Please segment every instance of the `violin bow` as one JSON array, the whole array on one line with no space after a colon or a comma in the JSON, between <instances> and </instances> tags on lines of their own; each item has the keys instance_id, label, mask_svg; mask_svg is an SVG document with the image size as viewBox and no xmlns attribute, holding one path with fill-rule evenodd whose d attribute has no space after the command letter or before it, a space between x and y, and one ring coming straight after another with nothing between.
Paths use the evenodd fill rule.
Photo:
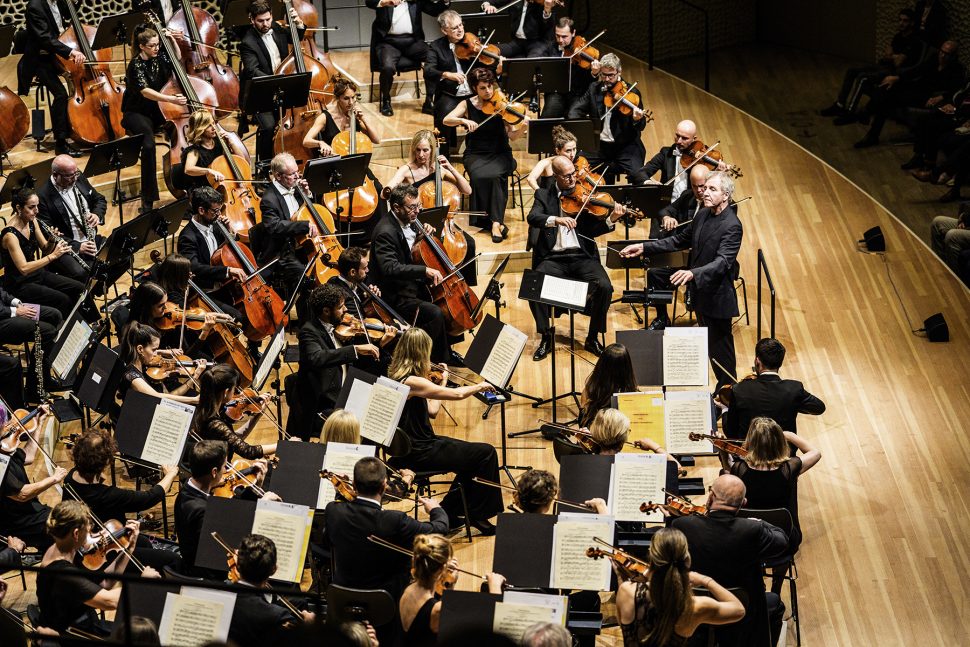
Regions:
<instances>
[{"instance_id":1,"label":"violin bow","mask_svg":"<svg viewBox=\"0 0 970 647\"><path fill-rule=\"evenodd\" d=\"M603 35L605 34L606 30L604 29L598 34L592 38L587 41L583 46L575 50L569 58L573 58L586 49L595 41Z\"/></svg>"},{"instance_id":2,"label":"violin bow","mask_svg":"<svg viewBox=\"0 0 970 647\"><path fill-rule=\"evenodd\" d=\"M733 384L738 384L739 380L734 376L736 375L726 368L715 358L711 357L711 361L719 368L727 374L730 379L735 383Z\"/></svg>"},{"instance_id":3,"label":"violin bow","mask_svg":"<svg viewBox=\"0 0 970 647\"><path fill-rule=\"evenodd\" d=\"M375 535L369 535L368 540L378 545L405 555L409 556L413 558L413 551L404 548ZM456 567L455 566L455 571L480 579L485 580L485 576Z\"/></svg>"},{"instance_id":4,"label":"violin bow","mask_svg":"<svg viewBox=\"0 0 970 647\"><path fill-rule=\"evenodd\" d=\"M664 186L670 185L681 175L688 172L697 164L702 161L705 156L719 146L720 142L718 139L714 144L707 148L699 154L694 157L694 161L690 163L687 167L682 169L665 183Z\"/></svg>"},{"instance_id":5,"label":"violin bow","mask_svg":"<svg viewBox=\"0 0 970 647\"><path fill-rule=\"evenodd\" d=\"M505 107L489 115L477 125L480 127L504 111L510 103L516 102L527 94L527 91L523 91L518 95L507 102Z\"/></svg>"},{"instance_id":6,"label":"violin bow","mask_svg":"<svg viewBox=\"0 0 970 647\"><path fill-rule=\"evenodd\" d=\"M478 60L485 49L489 44L494 35L495 30L493 29L482 45L479 51L476 55L472 60L467 69L470 71Z\"/></svg>"},{"instance_id":7,"label":"violin bow","mask_svg":"<svg viewBox=\"0 0 970 647\"><path fill-rule=\"evenodd\" d=\"M472 480L477 483L483 484L488 486L510 491L517 492L517 488L509 486L507 486L478 477L474 477ZM558 498L554 498L554 502L564 505L587 511L591 509L590 507L583 503L574 502Z\"/></svg>"},{"instance_id":8,"label":"violin bow","mask_svg":"<svg viewBox=\"0 0 970 647\"><path fill-rule=\"evenodd\" d=\"M638 85L638 82L634 82L627 90L605 113L601 120L604 121L608 118L615 107L621 104L625 97L631 93L634 88Z\"/></svg>"}]
</instances>

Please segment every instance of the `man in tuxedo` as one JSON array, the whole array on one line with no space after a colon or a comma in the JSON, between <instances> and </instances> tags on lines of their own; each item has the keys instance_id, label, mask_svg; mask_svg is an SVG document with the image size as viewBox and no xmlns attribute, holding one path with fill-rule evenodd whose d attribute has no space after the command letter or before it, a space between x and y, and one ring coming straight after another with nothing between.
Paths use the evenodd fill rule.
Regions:
<instances>
[{"instance_id":1,"label":"man in tuxedo","mask_svg":"<svg viewBox=\"0 0 970 647\"><path fill-rule=\"evenodd\" d=\"M577 65L574 60L571 69L569 91L564 94L556 92L545 93L541 118L556 118L565 117L572 105L582 99L591 82L598 76L600 67L599 61L592 62L588 73ZM571 47L576 36L575 24L572 18L563 16L557 20L554 32L554 40L545 44L546 48L536 55L547 57L560 57L565 55L565 51Z\"/></svg>"},{"instance_id":2,"label":"man in tuxedo","mask_svg":"<svg viewBox=\"0 0 970 647\"><path fill-rule=\"evenodd\" d=\"M248 12L252 26L245 30L240 40L239 51L241 60L240 79L240 107L249 81L256 77L273 75L281 63L288 55L290 45L294 45L291 41L289 30L276 22L273 18L269 3L264 0L255 0L249 7ZM273 157L273 141L277 123L277 113L272 111L255 114L257 129L256 151L258 160L264 162ZM294 9L291 9L290 18L297 27L299 39L303 37L305 26Z\"/></svg>"},{"instance_id":3,"label":"man in tuxedo","mask_svg":"<svg viewBox=\"0 0 970 647\"><path fill-rule=\"evenodd\" d=\"M422 12L436 17L449 6L451 0L365 0L366 7L377 10L371 36L371 59L379 71L380 103L381 114L385 116L394 116L391 104L391 89L395 73L402 58L415 62L425 62L428 50L421 20ZM426 85L426 98L422 111L429 115L432 111L431 98L433 94L433 88Z\"/></svg>"},{"instance_id":4,"label":"man in tuxedo","mask_svg":"<svg viewBox=\"0 0 970 647\"><path fill-rule=\"evenodd\" d=\"M597 246L592 239L615 228L614 224L626 211L618 202L607 219L596 218L584 210L574 217L563 212L560 203L561 196L573 193L576 187L576 174L574 164L566 157L559 156L553 159L552 166L556 182L555 186L536 192L533 206L527 218L529 226L538 232L533 250L532 266L536 270L553 276L588 282L591 290L588 300L590 320L589 329L584 348L598 357L604 348L597 335L606 331L606 318L612 294L612 284L600 261ZM554 342L550 321L550 307L531 301L530 306L541 340L532 358L536 361L544 359L550 351Z\"/></svg>"},{"instance_id":5,"label":"man in tuxedo","mask_svg":"<svg viewBox=\"0 0 970 647\"><path fill-rule=\"evenodd\" d=\"M674 519L670 526L683 532L687 539L692 569L709 576L727 588L739 587L745 590L748 598L745 617L738 623L716 628L718 644L724 647L769 647L775 645L780 632L784 606L776 594L766 593L762 569L763 561L783 554L788 544L788 538L782 530L761 520L736 517L738 510L744 506L746 488L740 478L730 475L723 475L716 479L711 488L707 503L708 513L704 515L690 515Z\"/></svg>"},{"instance_id":6,"label":"man in tuxedo","mask_svg":"<svg viewBox=\"0 0 970 647\"><path fill-rule=\"evenodd\" d=\"M431 361L453 365L462 365L463 359L450 349L444 315L439 307L433 303L427 284L438 285L443 277L438 270L414 263L411 256L411 249L420 236L434 233L433 228L426 223L423 231L417 226L416 220L420 207L417 188L410 184L400 184L392 190L389 200L391 207L391 217L383 218L374 229L370 256L373 261L371 268L375 282L387 298L388 303L400 314L428 333L432 340Z\"/></svg>"},{"instance_id":7,"label":"man in tuxedo","mask_svg":"<svg viewBox=\"0 0 970 647\"><path fill-rule=\"evenodd\" d=\"M62 326L63 316L58 309L49 306L24 303L0 287L0 344L18 346L27 342L33 342L35 338L35 331L39 326L41 338L41 348L43 352L42 374L47 378L50 374L51 353L57 331ZM37 372L35 368L36 352L28 357L25 392L17 400L23 399L24 394L30 403L40 402L38 387ZM20 362L17 358L15 368L4 361L4 373L20 375Z\"/></svg>"},{"instance_id":8,"label":"man in tuxedo","mask_svg":"<svg viewBox=\"0 0 970 647\"><path fill-rule=\"evenodd\" d=\"M717 381L717 389L734 380L736 357L733 333L733 320L739 313L734 284L737 268L736 260L742 240L743 228L730 201L734 188L733 180L723 172L715 171L708 174L702 198L704 207L689 224L683 226L673 236L628 246L621 251L622 257L633 257L642 254L652 254L690 248L689 268L678 270L671 275L670 281L674 286L686 285L692 292L692 302L700 325L708 327L708 351Z\"/></svg>"},{"instance_id":9,"label":"man in tuxedo","mask_svg":"<svg viewBox=\"0 0 970 647\"><path fill-rule=\"evenodd\" d=\"M642 96L638 88L633 88L630 94L639 97L639 108L634 108L628 116L617 109L612 109L609 119L603 119L606 113L605 95L621 78L622 66L618 56L609 52L601 58L598 80L591 82L584 95L569 108L566 118L573 119L587 117L602 124L598 151L586 151L582 153L593 166L608 164L608 169L602 174L606 183L612 184L620 172L625 173L629 179L643 164L645 149L641 139L641 134L647 122L643 108Z\"/></svg>"},{"instance_id":10,"label":"man in tuxedo","mask_svg":"<svg viewBox=\"0 0 970 647\"><path fill-rule=\"evenodd\" d=\"M796 414L822 415L826 408L824 402L804 389L800 381L780 378L779 372L787 352L781 342L773 338L763 338L757 342L755 349L755 371L757 379L741 381L732 388L733 403L725 415L723 429L728 438L743 440L746 436L751 420L760 416L769 417L779 424L783 430L797 433Z\"/></svg>"},{"instance_id":11,"label":"man in tuxedo","mask_svg":"<svg viewBox=\"0 0 970 647\"><path fill-rule=\"evenodd\" d=\"M543 0L542 4L526 1L520 2L507 9L511 24L513 40L499 46L503 56L510 58L532 57L541 56L548 43L553 28L555 0ZM482 11L489 14L498 12L498 7L487 1L482 3Z\"/></svg>"},{"instance_id":12,"label":"man in tuxedo","mask_svg":"<svg viewBox=\"0 0 970 647\"><path fill-rule=\"evenodd\" d=\"M329 414L335 407L346 373L346 367L360 357L379 358L379 348L369 343L357 344L344 344L335 337L334 328L340 323L347 311L344 293L338 286L327 284L313 288L308 300L309 318L300 330L298 337L300 354L299 369L296 379L296 398L288 398L290 413L287 426L288 433L308 440L312 436L319 436L323 423L319 414ZM380 343L385 344L394 336L391 332Z\"/></svg>"},{"instance_id":13,"label":"man in tuxedo","mask_svg":"<svg viewBox=\"0 0 970 647\"><path fill-rule=\"evenodd\" d=\"M26 9L26 32L23 55L17 67L18 79L18 94L28 96L32 79L37 78L50 94L51 124L55 142L55 153L79 158L82 153L67 142L70 130L67 108L68 104L67 92L60 78L57 61L58 56L79 65L86 61L85 55L58 40L59 36L71 24L67 8L58 0L29 0Z\"/></svg>"},{"instance_id":14,"label":"man in tuxedo","mask_svg":"<svg viewBox=\"0 0 970 647\"><path fill-rule=\"evenodd\" d=\"M672 186L672 200L676 201L682 194L689 191L689 181L687 172L682 173L681 158L685 150L689 149L697 139L697 126L692 120L683 120L676 125L674 136L674 141L672 145L663 147L641 168L631 178L631 184L646 184L659 170L661 174L660 183L665 184L672 178L676 177ZM721 160L716 170L726 171L729 167Z\"/></svg>"},{"instance_id":15,"label":"man in tuxedo","mask_svg":"<svg viewBox=\"0 0 970 647\"><path fill-rule=\"evenodd\" d=\"M75 160L69 155L62 154L55 157L52 163L52 176L38 190L38 218L48 226L59 231L62 238L69 243L72 249L83 257L89 266L93 265L98 247L102 240L96 233L97 227L103 224L108 202L78 170ZM84 283L90 274L68 253L55 260L52 268L54 272Z\"/></svg>"}]
</instances>

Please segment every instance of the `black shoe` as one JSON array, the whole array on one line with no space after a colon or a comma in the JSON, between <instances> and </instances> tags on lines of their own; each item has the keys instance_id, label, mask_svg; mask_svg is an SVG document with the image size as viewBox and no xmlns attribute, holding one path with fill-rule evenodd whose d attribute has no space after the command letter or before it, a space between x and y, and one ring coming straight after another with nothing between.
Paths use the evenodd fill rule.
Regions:
<instances>
[{"instance_id":1,"label":"black shoe","mask_svg":"<svg viewBox=\"0 0 970 647\"><path fill-rule=\"evenodd\" d=\"M502 240L507 239L509 232L509 228L504 223L500 225Z\"/></svg>"},{"instance_id":2,"label":"black shoe","mask_svg":"<svg viewBox=\"0 0 970 647\"><path fill-rule=\"evenodd\" d=\"M961 198L960 190L955 187L953 187L945 193L939 198L939 202L943 203L947 203L955 201L962 199Z\"/></svg>"},{"instance_id":3,"label":"black shoe","mask_svg":"<svg viewBox=\"0 0 970 647\"><path fill-rule=\"evenodd\" d=\"M605 347L595 338L587 339L584 345L584 349L598 357L605 351Z\"/></svg>"},{"instance_id":4,"label":"black shoe","mask_svg":"<svg viewBox=\"0 0 970 647\"><path fill-rule=\"evenodd\" d=\"M857 122L859 118L854 114L850 113L846 113L836 117L833 121L834 126L841 126L851 124Z\"/></svg>"},{"instance_id":5,"label":"black shoe","mask_svg":"<svg viewBox=\"0 0 970 647\"><path fill-rule=\"evenodd\" d=\"M910 170L921 169L924 165L922 156L917 155L913 155L908 161L900 165L900 170Z\"/></svg>"},{"instance_id":6,"label":"black shoe","mask_svg":"<svg viewBox=\"0 0 970 647\"><path fill-rule=\"evenodd\" d=\"M479 531L482 536L494 536L496 533L496 526L489 521L484 519L469 522L471 526Z\"/></svg>"},{"instance_id":7,"label":"black shoe","mask_svg":"<svg viewBox=\"0 0 970 647\"><path fill-rule=\"evenodd\" d=\"M61 140L55 144L55 153L58 155L65 154L75 158L81 157L83 153L79 150L75 148L70 144L63 140Z\"/></svg>"},{"instance_id":8,"label":"black shoe","mask_svg":"<svg viewBox=\"0 0 970 647\"><path fill-rule=\"evenodd\" d=\"M465 367L464 358L460 354L453 350L449 352L448 367Z\"/></svg>"},{"instance_id":9,"label":"black shoe","mask_svg":"<svg viewBox=\"0 0 970 647\"><path fill-rule=\"evenodd\" d=\"M540 361L550 354L552 349L553 339L552 334L546 333L541 336L540 344L539 345L534 353L533 358L534 361Z\"/></svg>"},{"instance_id":10,"label":"black shoe","mask_svg":"<svg viewBox=\"0 0 970 647\"><path fill-rule=\"evenodd\" d=\"M867 135L865 137L854 144L854 148L859 149L866 148L878 145L879 141L878 138Z\"/></svg>"},{"instance_id":11,"label":"black shoe","mask_svg":"<svg viewBox=\"0 0 970 647\"><path fill-rule=\"evenodd\" d=\"M493 233L491 235L491 241L494 243L499 244L497 243L502 243L504 239L502 235Z\"/></svg>"},{"instance_id":12,"label":"black shoe","mask_svg":"<svg viewBox=\"0 0 970 647\"><path fill-rule=\"evenodd\" d=\"M831 105L830 106L819 111L819 114L824 117L836 117L845 114L847 112L843 106L836 102Z\"/></svg>"},{"instance_id":13,"label":"black shoe","mask_svg":"<svg viewBox=\"0 0 970 647\"><path fill-rule=\"evenodd\" d=\"M671 324L669 317L659 317L659 316L653 320L648 327L648 330L662 330Z\"/></svg>"},{"instance_id":14,"label":"black shoe","mask_svg":"<svg viewBox=\"0 0 970 647\"><path fill-rule=\"evenodd\" d=\"M434 107L430 101L426 101L422 106L421 111L423 114L432 115L434 114Z\"/></svg>"},{"instance_id":15,"label":"black shoe","mask_svg":"<svg viewBox=\"0 0 970 647\"><path fill-rule=\"evenodd\" d=\"M381 102L380 112L384 116L393 116L394 113L391 104L390 100L385 100Z\"/></svg>"}]
</instances>

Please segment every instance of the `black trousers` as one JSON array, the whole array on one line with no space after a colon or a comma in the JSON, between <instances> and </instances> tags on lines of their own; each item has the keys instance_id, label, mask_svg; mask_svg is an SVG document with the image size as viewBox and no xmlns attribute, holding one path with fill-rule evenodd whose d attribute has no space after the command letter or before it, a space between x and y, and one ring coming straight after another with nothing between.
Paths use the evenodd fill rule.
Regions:
<instances>
[{"instance_id":1,"label":"black trousers","mask_svg":"<svg viewBox=\"0 0 970 647\"><path fill-rule=\"evenodd\" d=\"M859 99L864 91L868 93L874 85L892 71L888 66L876 65L851 68L847 70L836 101L847 110L851 112L857 107Z\"/></svg>"},{"instance_id":2,"label":"black trousers","mask_svg":"<svg viewBox=\"0 0 970 647\"><path fill-rule=\"evenodd\" d=\"M473 482L473 478L477 477L494 482L499 482L499 470L497 453L494 447L488 443L471 442L439 436L428 450L410 454L395 461L394 465L417 471L449 471L455 473L452 489L441 502L441 506L447 513L453 526L456 518L464 514L460 494L454 488L455 484L460 485L465 495L468 507L469 521L486 520L498 514L505 508L500 489Z\"/></svg>"},{"instance_id":3,"label":"black trousers","mask_svg":"<svg viewBox=\"0 0 970 647\"><path fill-rule=\"evenodd\" d=\"M256 148L257 160L261 162L271 160L274 155L274 137L278 121L276 112L269 111L256 114L254 118L257 127L256 142Z\"/></svg>"},{"instance_id":4,"label":"black trousers","mask_svg":"<svg viewBox=\"0 0 970 647\"><path fill-rule=\"evenodd\" d=\"M288 302L292 296L295 288L300 281L305 265L291 253L280 257L279 261L272 267L271 283L278 291L284 302ZM306 297L313 282L304 278L300 292L296 300L297 315L301 322L307 321L306 302Z\"/></svg>"},{"instance_id":5,"label":"black trousers","mask_svg":"<svg viewBox=\"0 0 970 647\"><path fill-rule=\"evenodd\" d=\"M38 61L35 70L36 77L40 83L50 94L50 106L52 131L56 141L60 142L66 140L70 133L70 129L67 109L68 101L67 92L53 63L46 61Z\"/></svg>"},{"instance_id":6,"label":"black trousers","mask_svg":"<svg viewBox=\"0 0 970 647\"><path fill-rule=\"evenodd\" d=\"M84 285L79 282L45 269L40 269L26 276L8 282L7 290L22 301L29 303L35 303L45 306L49 306L58 310L63 317L67 317L83 291Z\"/></svg>"},{"instance_id":7,"label":"black trousers","mask_svg":"<svg viewBox=\"0 0 970 647\"><path fill-rule=\"evenodd\" d=\"M546 42L540 39L536 40L522 39L513 37L513 40L499 45L501 55L507 58L529 58L542 56L547 46Z\"/></svg>"},{"instance_id":8,"label":"black trousers","mask_svg":"<svg viewBox=\"0 0 970 647\"><path fill-rule=\"evenodd\" d=\"M90 275L73 256L66 254L55 260L51 265L53 272L61 276L69 278L80 283L86 283ZM80 254L90 268L95 261L95 257L90 255Z\"/></svg>"},{"instance_id":9,"label":"black trousers","mask_svg":"<svg viewBox=\"0 0 970 647\"><path fill-rule=\"evenodd\" d=\"M159 201L159 189L156 175L157 171L156 150L154 136L156 129L162 124L151 117L140 113L130 112L124 112L122 120L122 124L128 135L142 135L141 158L141 195L143 203Z\"/></svg>"},{"instance_id":10,"label":"black trousers","mask_svg":"<svg viewBox=\"0 0 970 647\"><path fill-rule=\"evenodd\" d=\"M627 143L617 142L600 142L600 149L594 152L586 151L582 153L593 167L604 163L609 165L608 170L602 174L606 184L614 184L620 173L626 174L628 182L632 182L631 176L644 165L644 154L641 148L637 145L638 140Z\"/></svg>"},{"instance_id":11,"label":"black trousers","mask_svg":"<svg viewBox=\"0 0 970 647\"><path fill-rule=\"evenodd\" d=\"M662 267L660 268L650 268L648 274L648 287L657 290L672 290L673 287L670 281L670 276L676 271L674 268ZM657 316L661 318L668 318L669 316L667 305L665 303L655 305Z\"/></svg>"},{"instance_id":12,"label":"black trousers","mask_svg":"<svg viewBox=\"0 0 970 647\"><path fill-rule=\"evenodd\" d=\"M449 361L450 348L444 315L440 308L432 302L422 300L416 297L407 297L400 300L392 307L402 316L419 328L424 329L432 339L431 361L439 363L445 363Z\"/></svg>"},{"instance_id":13,"label":"black trousers","mask_svg":"<svg viewBox=\"0 0 970 647\"><path fill-rule=\"evenodd\" d=\"M556 92L551 92L543 94L543 103L540 118L565 118L571 106L578 98L570 94L564 94Z\"/></svg>"},{"instance_id":14,"label":"black trousers","mask_svg":"<svg viewBox=\"0 0 970 647\"><path fill-rule=\"evenodd\" d=\"M734 382L736 370L736 357L732 318L714 318L697 313L699 324L708 328L708 350L712 368L717 379L715 391L719 390L721 386ZM732 374L730 375L715 364L715 360Z\"/></svg>"},{"instance_id":15,"label":"black trousers","mask_svg":"<svg viewBox=\"0 0 970 647\"><path fill-rule=\"evenodd\" d=\"M380 96L379 101L389 100L394 76L401 60L405 59L414 63L426 61L428 48L426 43L413 35L387 35L384 40L375 44L375 57L378 63Z\"/></svg>"},{"instance_id":16,"label":"black trousers","mask_svg":"<svg viewBox=\"0 0 970 647\"><path fill-rule=\"evenodd\" d=\"M24 381L23 372L20 361L17 357L9 355L0 354L0 394L8 404L10 406L15 409L24 408Z\"/></svg>"},{"instance_id":17,"label":"black trousers","mask_svg":"<svg viewBox=\"0 0 970 647\"><path fill-rule=\"evenodd\" d=\"M593 339L606 330L606 317L612 297L613 286L601 263L581 253L553 253L543 259L535 269L548 275L588 282L590 291L587 300L587 309L590 319L587 339ZM546 334L550 329L550 306L535 302L530 302L530 306L536 325L537 333Z\"/></svg>"},{"instance_id":18,"label":"black trousers","mask_svg":"<svg viewBox=\"0 0 970 647\"><path fill-rule=\"evenodd\" d=\"M435 97L434 104L434 111L433 120L434 126L446 140L448 144L448 150L441 153L446 155L457 152L458 145L457 138L457 129L454 127L445 126L443 122L444 118L464 99L453 95L442 93Z\"/></svg>"}]
</instances>

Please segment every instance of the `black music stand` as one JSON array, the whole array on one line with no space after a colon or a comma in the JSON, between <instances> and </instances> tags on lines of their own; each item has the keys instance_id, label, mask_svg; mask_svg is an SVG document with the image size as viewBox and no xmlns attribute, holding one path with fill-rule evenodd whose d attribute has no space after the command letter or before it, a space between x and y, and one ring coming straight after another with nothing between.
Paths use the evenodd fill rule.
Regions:
<instances>
[{"instance_id":1,"label":"black music stand","mask_svg":"<svg viewBox=\"0 0 970 647\"><path fill-rule=\"evenodd\" d=\"M140 195L127 196L121 187L120 177L122 169L130 167L139 162L142 136L127 136L105 143L96 145L92 150L84 172L85 176L89 178L111 172L115 172L114 187L112 205L119 206L119 221L124 224L124 204L139 199Z\"/></svg>"},{"instance_id":2,"label":"black music stand","mask_svg":"<svg viewBox=\"0 0 970 647\"><path fill-rule=\"evenodd\" d=\"M3 186L0 190L0 205L4 204L9 201L14 193L25 188L32 189L41 185L51 177L52 157L31 165L12 171L8 176Z\"/></svg>"},{"instance_id":3,"label":"black music stand","mask_svg":"<svg viewBox=\"0 0 970 647\"><path fill-rule=\"evenodd\" d=\"M491 44L503 43L512 40L512 31L510 18L507 13L486 14L480 13L461 15L466 32L474 34L483 42L494 29L494 34L489 42Z\"/></svg>"},{"instance_id":4,"label":"black music stand","mask_svg":"<svg viewBox=\"0 0 970 647\"><path fill-rule=\"evenodd\" d=\"M136 27L145 22L144 11L136 11L108 16L101 18L91 45L93 51L109 49L116 45L122 46L124 64L127 71L128 63L128 48L132 41L131 37L134 33Z\"/></svg>"},{"instance_id":5,"label":"black music stand","mask_svg":"<svg viewBox=\"0 0 970 647\"><path fill-rule=\"evenodd\" d=\"M371 153L329 157L310 160L305 167L303 175L315 196L345 190L351 191L349 195L349 205L352 211L353 203L353 190L364 183L371 157ZM343 209L338 202L337 211L333 215L336 220L335 225L339 231L343 222L341 216ZM347 230L337 232L349 235L350 219L346 220Z\"/></svg>"},{"instance_id":6,"label":"black music stand","mask_svg":"<svg viewBox=\"0 0 970 647\"><path fill-rule=\"evenodd\" d=\"M658 290L649 288L649 271L651 267L686 267L688 259L688 252L684 250L649 255L643 254L633 258L624 258L619 255L619 251L630 244L641 244L650 240L635 240L625 239L607 241L607 269L625 269L628 274L630 269L642 268L644 271L643 288L639 290L626 289L618 302L633 304L641 304L646 307L672 303L674 296L673 290ZM647 327L647 316L637 321Z\"/></svg>"},{"instance_id":7,"label":"black music stand","mask_svg":"<svg viewBox=\"0 0 970 647\"><path fill-rule=\"evenodd\" d=\"M568 94L570 86L572 69L571 58L558 56L554 57L520 58L508 59L504 63L506 91L513 96L525 91L531 99L530 107L535 113L540 113L539 94L553 93Z\"/></svg>"},{"instance_id":8,"label":"black music stand","mask_svg":"<svg viewBox=\"0 0 970 647\"><path fill-rule=\"evenodd\" d=\"M255 115L265 112L275 112L277 116L277 123L282 122L283 112L288 109L307 105L310 95L311 73L307 72L301 74L279 75L271 75L256 77L247 81L244 85L240 103L242 111L248 115ZM257 164L268 162L257 158Z\"/></svg>"},{"instance_id":9,"label":"black music stand","mask_svg":"<svg viewBox=\"0 0 970 647\"><path fill-rule=\"evenodd\" d=\"M560 125L577 137L577 150L589 150L598 148L599 131L597 127L597 123L588 119L538 118L530 120L528 134L528 152L540 156L550 154L554 149L552 131L555 126Z\"/></svg>"}]
</instances>

